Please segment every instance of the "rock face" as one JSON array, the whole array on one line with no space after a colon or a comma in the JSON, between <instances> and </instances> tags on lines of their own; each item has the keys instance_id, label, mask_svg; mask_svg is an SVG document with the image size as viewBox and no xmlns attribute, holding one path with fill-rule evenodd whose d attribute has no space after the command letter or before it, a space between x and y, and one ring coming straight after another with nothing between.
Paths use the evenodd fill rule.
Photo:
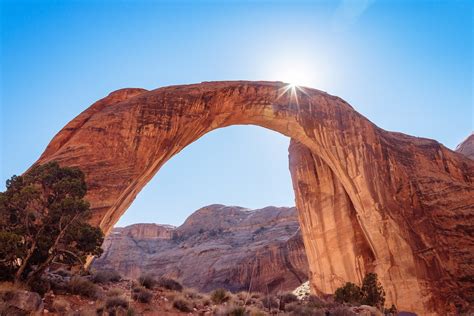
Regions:
<instances>
[{"instance_id":1,"label":"rock face","mask_svg":"<svg viewBox=\"0 0 474 316\"><path fill-rule=\"evenodd\" d=\"M394 304L401 310L411 310L423 315L465 312L472 300L474 245L472 226L474 219L474 161L447 148L435 141L382 130L358 113L342 99L314 89L294 90L280 82L214 82L161 88L151 91L124 88L97 102L65 126L50 143L37 163L55 160L64 165L80 167L85 173L93 215L91 223L109 232L140 191L167 161L189 144L214 129L239 124L252 124L271 129L292 138L290 149L290 166L305 246L308 255L311 287L316 292L331 292L345 281L359 282L361 275L368 271L377 272L387 292L387 304Z\"/></svg>"},{"instance_id":2,"label":"rock face","mask_svg":"<svg viewBox=\"0 0 474 316\"><path fill-rule=\"evenodd\" d=\"M137 224L122 228L114 228L103 244L104 254L94 261L92 267L98 269L115 269L127 278L136 279L143 273L172 277L180 280L185 286L192 287L205 292L221 287L234 291L244 290L277 292L292 290L308 278L308 264L299 227L296 209L271 207L257 210L250 210L239 207L229 207L221 205L210 205L195 212L179 228L153 224Z\"/></svg>"},{"instance_id":3,"label":"rock face","mask_svg":"<svg viewBox=\"0 0 474 316\"><path fill-rule=\"evenodd\" d=\"M474 133L473 133L461 143L456 147L456 152L458 152L472 159L474 159Z\"/></svg>"}]
</instances>

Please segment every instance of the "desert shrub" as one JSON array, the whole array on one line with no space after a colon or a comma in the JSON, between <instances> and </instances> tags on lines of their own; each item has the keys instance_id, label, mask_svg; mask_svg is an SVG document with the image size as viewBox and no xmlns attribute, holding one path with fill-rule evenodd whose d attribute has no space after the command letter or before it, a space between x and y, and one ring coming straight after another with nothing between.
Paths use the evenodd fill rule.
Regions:
<instances>
[{"instance_id":1,"label":"desert shrub","mask_svg":"<svg viewBox=\"0 0 474 316\"><path fill-rule=\"evenodd\" d=\"M96 271L93 275L93 281L96 283L100 283L117 282L121 280L121 276L117 271L113 270L99 270L101 271Z\"/></svg>"},{"instance_id":2,"label":"desert shrub","mask_svg":"<svg viewBox=\"0 0 474 316\"><path fill-rule=\"evenodd\" d=\"M48 280L41 278L35 278L30 281L29 286L30 290L35 292L39 294L42 298L51 288L51 284Z\"/></svg>"},{"instance_id":3,"label":"desert shrub","mask_svg":"<svg viewBox=\"0 0 474 316\"><path fill-rule=\"evenodd\" d=\"M70 310L70 306L69 302L62 298L58 297L57 297L52 304L51 309L52 312L55 312L62 315L66 315L66 313Z\"/></svg>"},{"instance_id":4,"label":"desert shrub","mask_svg":"<svg viewBox=\"0 0 474 316\"><path fill-rule=\"evenodd\" d=\"M192 307L190 303L188 301L181 297L178 297L174 299L173 303L173 307L183 312L190 312L192 311Z\"/></svg>"},{"instance_id":5,"label":"desert shrub","mask_svg":"<svg viewBox=\"0 0 474 316\"><path fill-rule=\"evenodd\" d=\"M214 315L219 316L242 316L249 315L250 310L248 310L244 307L236 305L232 305L228 306L223 306L217 307L214 311Z\"/></svg>"},{"instance_id":6,"label":"desert shrub","mask_svg":"<svg viewBox=\"0 0 474 316\"><path fill-rule=\"evenodd\" d=\"M285 307L285 312L286 312L293 316L325 316L326 314L324 310L311 306L301 304L303 303L297 302L291 302L293 303L286 304Z\"/></svg>"},{"instance_id":7,"label":"desert shrub","mask_svg":"<svg viewBox=\"0 0 474 316\"><path fill-rule=\"evenodd\" d=\"M75 277L72 277L68 284L67 290L72 294L75 294L94 299L97 298L99 290L97 286L92 282L91 281L84 278L77 276L73 276Z\"/></svg>"},{"instance_id":8,"label":"desert shrub","mask_svg":"<svg viewBox=\"0 0 474 316\"><path fill-rule=\"evenodd\" d=\"M266 295L261 301L261 302L265 308L270 310L275 308L279 308L279 303L278 299L274 296L270 295Z\"/></svg>"},{"instance_id":9,"label":"desert shrub","mask_svg":"<svg viewBox=\"0 0 474 316\"><path fill-rule=\"evenodd\" d=\"M281 310L284 310L286 304L287 304L298 301L298 298L292 293L284 293L280 295L280 306L279 306Z\"/></svg>"},{"instance_id":10,"label":"desert shrub","mask_svg":"<svg viewBox=\"0 0 474 316\"><path fill-rule=\"evenodd\" d=\"M110 298L105 302L105 306L107 311L106 315L110 316L129 315L135 315L135 311L130 307L127 299L121 296L115 296Z\"/></svg>"},{"instance_id":11,"label":"desert shrub","mask_svg":"<svg viewBox=\"0 0 474 316\"><path fill-rule=\"evenodd\" d=\"M349 282L348 282L343 286L341 287L336 289L335 294L335 300L340 303L344 303L359 304L361 303L363 297L362 292L360 287L353 283Z\"/></svg>"},{"instance_id":12,"label":"desert shrub","mask_svg":"<svg viewBox=\"0 0 474 316\"><path fill-rule=\"evenodd\" d=\"M124 294L124 291L122 289L118 288L114 288L110 289L107 293L107 296L110 297L116 296L120 296Z\"/></svg>"},{"instance_id":13,"label":"desert shrub","mask_svg":"<svg viewBox=\"0 0 474 316\"><path fill-rule=\"evenodd\" d=\"M153 297L153 293L149 290L143 287L135 287L132 292L132 299L141 303L150 303Z\"/></svg>"},{"instance_id":14,"label":"desert shrub","mask_svg":"<svg viewBox=\"0 0 474 316\"><path fill-rule=\"evenodd\" d=\"M227 290L222 288L221 288L214 290L211 294L211 299L214 304L221 304L229 300L230 297Z\"/></svg>"},{"instance_id":15,"label":"desert shrub","mask_svg":"<svg viewBox=\"0 0 474 316\"><path fill-rule=\"evenodd\" d=\"M378 277L376 273L369 273L365 275L361 289L362 293L362 303L368 305L374 306L382 310L385 302L385 292L381 284L378 280Z\"/></svg>"},{"instance_id":16,"label":"desert shrub","mask_svg":"<svg viewBox=\"0 0 474 316\"><path fill-rule=\"evenodd\" d=\"M344 306L339 306L332 309L331 308L330 315L333 316L356 316L357 314L352 311L348 308Z\"/></svg>"},{"instance_id":17,"label":"desert shrub","mask_svg":"<svg viewBox=\"0 0 474 316\"><path fill-rule=\"evenodd\" d=\"M204 298L204 295L196 290L191 288L190 289L186 289L183 293L186 297L191 299L195 299L199 300Z\"/></svg>"},{"instance_id":18,"label":"desert shrub","mask_svg":"<svg viewBox=\"0 0 474 316\"><path fill-rule=\"evenodd\" d=\"M129 307L129 303L127 299L121 296L113 296L115 297L111 297L106 300L105 306L109 311L112 310L119 308L123 308L126 309Z\"/></svg>"},{"instance_id":19,"label":"desert shrub","mask_svg":"<svg viewBox=\"0 0 474 316\"><path fill-rule=\"evenodd\" d=\"M229 309L228 314L230 316L245 316L246 314L246 309L244 307L238 306L234 306Z\"/></svg>"},{"instance_id":20,"label":"desert shrub","mask_svg":"<svg viewBox=\"0 0 474 316\"><path fill-rule=\"evenodd\" d=\"M326 304L322 299L317 296L313 295L310 295L304 299L307 305L312 307L319 308L325 306Z\"/></svg>"},{"instance_id":21,"label":"desert shrub","mask_svg":"<svg viewBox=\"0 0 474 316\"><path fill-rule=\"evenodd\" d=\"M200 302L202 302L200 303L204 306L208 306L211 305L211 301L209 297L203 297Z\"/></svg>"},{"instance_id":22,"label":"desert shrub","mask_svg":"<svg viewBox=\"0 0 474 316\"><path fill-rule=\"evenodd\" d=\"M145 275L141 275L138 279L138 283L144 287L148 289L153 289L156 284L156 280L155 279L152 275L146 274Z\"/></svg>"},{"instance_id":23,"label":"desert shrub","mask_svg":"<svg viewBox=\"0 0 474 316\"><path fill-rule=\"evenodd\" d=\"M162 288L175 291L182 291L183 287L180 283L173 279L164 277L162 277L158 279L156 285L157 285Z\"/></svg>"}]
</instances>

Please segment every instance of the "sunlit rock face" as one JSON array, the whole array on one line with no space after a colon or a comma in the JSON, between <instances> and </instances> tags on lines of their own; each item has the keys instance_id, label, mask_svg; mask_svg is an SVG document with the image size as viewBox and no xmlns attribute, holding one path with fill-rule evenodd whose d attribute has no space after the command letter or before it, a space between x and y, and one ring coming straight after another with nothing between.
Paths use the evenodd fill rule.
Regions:
<instances>
[{"instance_id":1,"label":"sunlit rock face","mask_svg":"<svg viewBox=\"0 0 474 316\"><path fill-rule=\"evenodd\" d=\"M218 205L211 205L195 211L179 228L153 224L139 224L113 229L103 244L104 254L93 262L92 269L115 269L125 277L136 280L141 274L151 274L157 277L163 276L175 278L187 286L206 292L221 287L234 291L246 290L275 293L279 291L291 291L308 278L308 264L299 227L296 208L282 207L267 207L263 209L251 210L239 207Z\"/></svg>"},{"instance_id":2,"label":"sunlit rock face","mask_svg":"<svg viewBox=\"0 0 474 316\"><path fill-rule=\"evenodd\" d=\"M474 159L474 133L468 137L461 143L456 147L456 152L458 152L472 159Z\"/></svg>"},{"instance_id":3,"label":"sunlit rock face","mask_svg":"<svg viewBox=\"0 0 474 316\"><path fill-rule=\"evenodd\" d=\"M137 195L163 164L189 144L213 129L239 124L253 124L271 129L292 138L294 145L290 147L290 166L311 273L311 287L318 292L330 292L344 281L358 282L366 271L376 271L387 291L387 304L395 303L399 309L414 311L424 315L452 313L456 308L465 312L471 295L474 255L472 229L474 218L474 161L450 150L435 141L382 130L358 113L342 99L314 89L297 92L297 99L289 92L284 92L285 84L277 82L214 82L161 88L156 90L126 89L116 91L93 105L64 127L48 146L38 163L56 160L63 165L78 166L85 172L89 190L87 197L91 203L93 214L92 223L109 232Z\"/></svg>"}]
</instances>

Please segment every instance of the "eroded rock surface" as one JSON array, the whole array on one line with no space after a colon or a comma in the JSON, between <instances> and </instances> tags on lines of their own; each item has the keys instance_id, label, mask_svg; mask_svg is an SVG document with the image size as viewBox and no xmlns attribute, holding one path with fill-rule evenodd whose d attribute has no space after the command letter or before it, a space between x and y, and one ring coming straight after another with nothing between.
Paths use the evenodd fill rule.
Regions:
<instances>
[{"instance_id":1,"label":"eroded rock surface","mask_svg":"<svg viewBox=\"0 0 474 316\"><path fill-rule=\"evenodd\" d=\"M234 291L245 290L267 292L290 291L308 278L308 264L299 227L296 208L271 207L255 210L219 205L210 205L196 211L179 227L151 224L136 224L122 228L114 228L103 244L104 254L93 262L92 267L96 269L115 269L127 278L136 279L143 273L176 278L188 287L192 287L205 292L221 287Z\"/></svg>"},{"instance_id":2,"label":"eroded rock surface","mask_svg":"<svg viewBox=\"0 0 474 316\"><path fill-rule=\"evenodd\" d=\"M473 299L474 251L473 225L474 219L474 161L447 148L435 141L382 130L358 113L342 99L318 90L306 88L304 92L296 91L297 97L280 82L214 82L161 88L151 91L136 89L122 89L97 102L64 127L51 142L37 163L56 160L63 165L80 167L85 173L93 215L91 223L109 232L140 191L165 163L189 144L214 129L239 124L253 124L274 130L292 138L295 145L290 148L290 166L305 246L308 254L312 290L320 292L331 292L344 281L358 282L361 275L368 271L376 271L387 291L387 304L396 304L399 309L413 311L423 315L467 312Z\"/></svg>"},{"instance_id":3,"label":"eroded rock surface","mask_svg":"<svg viewBox=\"0 0 474 316\"><path fill-rule=\"evenodd\" d=\"M474 159L474 133L469 136L462 142L456 147L456 152L458 152L472 159Z\"/></svg>"}]
</instances>

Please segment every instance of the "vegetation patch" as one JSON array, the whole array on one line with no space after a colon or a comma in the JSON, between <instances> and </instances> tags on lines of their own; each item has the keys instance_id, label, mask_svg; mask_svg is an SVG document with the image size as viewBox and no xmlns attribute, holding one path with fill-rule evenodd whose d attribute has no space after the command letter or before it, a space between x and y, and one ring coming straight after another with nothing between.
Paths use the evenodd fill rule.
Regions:
<instances>
[{"instance_id":1,"label":"vegetation patch","mask_svg":"<svg viewBox=\"0 0 474 316\"><path fill-rule=\"evenodd\" d=\"M183 286L177 281L173 279L164 277L162 277L158 279L156 285L162 288L163 288L174 291L181 291L183 290Z\"/></svg>"},{"instance_id":2,"label":"vegetation patch","mask_svg":"<svg viewBox=\"0 0 474 316\"><path fill-rule=\"evenodd\" d=\"M68 265L82 267L87 256L99 256L102 252L101 246L104 236L101 230L88 224L87 221L90 217L90 205L84 198L86 194L86 188L85 177L82 171L76 168L62 167L56 162L50 162L45 164L34 166L22 176L12 176L6 183L6 192L0 192L0 280L13 280L17 283L22 282L30 285L40 279L53 262Z\"/></svg>"},{"instance_id":3,"label":"vegetation patch","mask_svg":"<svg viewBox=\"0 0 474 316\"><path fill-rule=\"evenodd\" d=\"M90 298L95 299L97 298L99 293L99 289L94 283L87 279L79 276L76 276L72 277L68 284L68 292L72 294L75 294Z\"/></svg>"},{"instance_id":4,"label":"vegetation patch","mask_svg":"<svg viewBox=\"0 0 474 316\"><path fill-rule=\"evenodd\" d=\"M230 296L227 290L222 288L221 288L214 290L211 294L211 301L215 304L221 304L229 300L230 298Z\"/></svg>"},{"instance_id":5,"label":"vegetation patch","mask_svg":"<svg viewBox=\"0 0 474 316\"><path fill-rule=\"evenodd\" d=\"M173 302L173 307L183 312L190 312L192 311L192 307L189 301L182 297L176 297Z\"/></svg>"},{"instance_id":6,"label":"vegetation patch","mask_svg":"<svg viewBox=\"0 0 474 316\"><path fill-rule=\"evenodd\" d=\"M143 275L141 275L137 280L140 285L148 289L153 289L157 283L155 278L151 275L147 274Z\"/></svg>"},{"instance_id":7,"label":"vegetation patch","mask_svg":"<svg viewBox=\"0 0 474 316\"><path fill-rule=\"evenodd\" d=\"M121 276L117 271L113 270L98 270L100 271L95 271L93 274L93 281L96 283L101 283L118 282L121 280Z\"/></svg>"},{"instance_id":8,"label":"vegetation patch","mask_svg":"<svg viewBox=\"0 0 474 316\"><path fill-rule=\"evenodd\" d=\"M368 273L364 278L362 285L362 287L360 287L354 283L348 282L342 287L336 289L335 294L335 300L340 303L360 304L373 306L383 310L385 301L385 292L382 286L378 280L377 274L373 273Z\"/></svg>"},{"instance_id":9,"label":"vegetation patch","mask_svg":"<svg viewBox=\"0 0 474 316\"><path fill-rule=\"evenodd\" d=\"M132 291L132 299L141 303L150 303L153 297L153 293L149 290L143 287L135 287Z\"/></svg>"}]
</instances>

